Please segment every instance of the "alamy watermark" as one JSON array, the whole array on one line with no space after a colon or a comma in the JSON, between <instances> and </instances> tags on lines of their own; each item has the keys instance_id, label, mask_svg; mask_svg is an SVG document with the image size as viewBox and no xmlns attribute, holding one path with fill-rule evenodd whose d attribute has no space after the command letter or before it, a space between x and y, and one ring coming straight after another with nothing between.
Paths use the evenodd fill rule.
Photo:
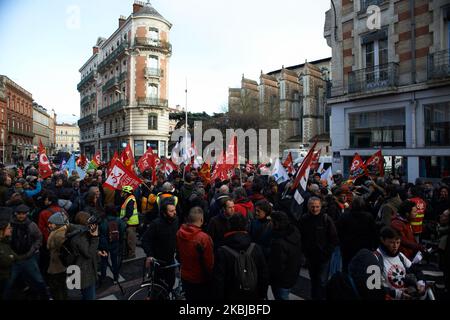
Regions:
<instances>
[{"instance_id":1,"label":"alamy watermark","mask_svg":"<svg viewBox=\"0 0 450 320\"><path fill-rule=\"evenodd\" d=\"M371 30L380 30L381 28L381 10L379 6L375 5L371 5L367 8L366 12L368 16L366 24L368 29Z\"/></svg>"},{"instance_id":2,"label":"alamy watermark","mask_svg":"<svg viewBox=\"0 0 450 320\"><path fill-rule=\"evenodd\" d=\"M203 132L201 120L194 123L194 134L193 139L188 131L187 138L185 129L178 129L173 132L171 138L171 142L179 142L172 151L172 155L171 160L178 165L187 160L179 155L191 154L190 151L193 145L196 150L196 154L211 163L216 162L223 162L229 164L234 163L234 155L229 157L231 150L226 150L236 136L238 154L237 158L238 164L245 164L246 158L253 163L267 163L274 158L279 157L279 129L249 129L245 131L241 129L226 129L225 137L219 129L209 129ZM269 135L270 137L270 150L268 150L269 146ZM204 142L208 143L203 149ZM221 158L224 153L225 157Z\"/></svg>"},{"instance_id":3,"label":"alamy watermark","mask_svg":"<svg viewBox=\"0 0 450 320\"><path fill-rule=\"evenodd\" d=\"M69 290L80 290L81 288L81 270L79 266L75 265L71 265L67 267L66 274L67 274L66 281L66 285Z\"/></svg>"}]
</instances>

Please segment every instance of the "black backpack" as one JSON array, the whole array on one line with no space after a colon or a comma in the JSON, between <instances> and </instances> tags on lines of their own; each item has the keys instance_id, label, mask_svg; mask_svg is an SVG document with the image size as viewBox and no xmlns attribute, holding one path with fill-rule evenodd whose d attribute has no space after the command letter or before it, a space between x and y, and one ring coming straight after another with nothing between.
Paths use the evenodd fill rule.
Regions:
<instances>
[{"instance_id":1,"label":"black backpack","mask_svg":"<svg viewBox=\"0 0 450 320\"><path fill-rule=\"evenodd\" d=\"M254 293L257 291L258 279L258 273L256 265L253 258L251 254L256 244L252 242L246 251L237 251L227 246L222 246L223 248L234 256L235 260L234 267L235 275L234 279L236 280L235 287L240 291L248 293Z\"/></svg>"},{"instance_id":2,"label":"black backpack","mask_svg":"<svg viewBox=\"0 0 450 320\"><path fill-rule=\"evenodd\" d=\"M21 255L28 253L32 246L33 242L30 236L29 226L32 221L28 220L24 223L16 223L13 225L12 238L11 247L16 254Z\"/></svg>"},{"instance_id":3,"label":"black backpack","mask_svg":"<svg viewBox=\"0 0 450 320\"><path fill-rule=\"evenodd\" d=\"M117 221L115 220L112 220L108 221L108 239L109 243L111 243L119 241L120 239L119 225Z\"/></svg>"},{"instance_id":4,"label":"black backpack","mask_svg":"<svg viewBox=\"0 0 450 320\"><path fill-rule=\"evenodd\" d=\"M76 230L69 234L66 234L65 240L60 248L59 257L60 260L64 267L68 267L72 265L75 265L78 257L78 255L75 251L73 243L73 240L77 237L82 234L83 230Z\"/></svg>"}]
</instances>

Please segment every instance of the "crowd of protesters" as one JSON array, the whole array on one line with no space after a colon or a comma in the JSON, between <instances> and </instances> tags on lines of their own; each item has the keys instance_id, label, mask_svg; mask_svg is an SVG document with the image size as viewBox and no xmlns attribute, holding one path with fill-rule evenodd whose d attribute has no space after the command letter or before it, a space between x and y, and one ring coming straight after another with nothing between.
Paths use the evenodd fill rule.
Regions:
<instances>
[{"instance_id":1,"label":"crowd of protesters","mask_svg":"<svg viewBox=\"0 0 450 320\"><path fill-rule=\"evenodd\" d=\"M74 171L70 176L54 167L52 177L42 180L34 166L21 167L22 176L18 176L18 168L0 170L0 294L2 299L14 299L25 291L37 299L67 299L66 267L61 260L62 245L70 236L76 257L73 263L81 269L81 293L84 300L96 299L96 288L104 283L108 265L112 270L114 281L118 280L122 260L136 257L136 246L140 242L145 252L147 265L151 265L153 258L168 264L179 261L186 300L267 299L269 285L275 299L287 300L291 289L296 285L302 266L308 270L311 283L311 299L318 300L344 298L346 280L338 277L346 274L351 280L350 295L365 299L412 299L406 287L389 270L394 264L404 276L417 252L428 253L426 244L436 243L439 267L444 273L447 295L450 288L450 250L448 228L450 208L449 188L446 184L419 180L414 185L392 176L359 179L354 182L345 181L340 171L333 176L334 183L331 187L316 173L311 175L305 190L301 191L302 203L296 200L291 189L292 180L277 185L272 176L261 175L259 171L249 172L236 170L229 180L205 181L193 167L187 173L181 168L167 176L158 172L157 180L153 185L151 169L140 174L144 182L139 188L124 186L119 190L103 188L107 166L88 171L83 180ZM237 274L235 260L245 252L251 259L249 273L254 271L251 288L242 288L242 275ZM368 276L365 267L372 264L382 265L383 283L381 290L369 291L364 287ZM175 283L175 271L169 269L161 275L170 287ZM342 266L336 267L336 261L341 261Z\"/></svg>"}]
</instances>

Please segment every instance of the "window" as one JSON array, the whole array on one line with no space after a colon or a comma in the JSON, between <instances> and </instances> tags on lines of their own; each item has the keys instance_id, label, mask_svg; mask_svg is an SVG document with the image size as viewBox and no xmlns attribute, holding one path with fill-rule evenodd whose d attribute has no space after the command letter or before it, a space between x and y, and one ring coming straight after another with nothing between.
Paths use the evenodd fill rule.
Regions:
<instances>
[{"instance_id":1,"label":"window","mask_svg":"<svg viewBox=\"0 0 450 320\"><path fill-rule=\"evenodd\" d=\"M125 116L121 119L123 120L122 123L122 131L125 131Z\"/></svg>"},{"instance_id":2,"label":"window","mask_svg":"<svg viewBox=\"0 0 450 320\"><path fill-rule=\"evenodd\" d=\"M154 99L158 98L158 86L155 84L149 84L148 88L147 93L148 98L152 98Z\"/></svg>"},{"instance_id":3,"label":"window","mask_svg":"<svg viewBox=\"0 0 450 320\"><path fill-rule=\"evenodd\" d=\"M366 12L368 7L372 5L380 5L385 1L383 0L361 0L361 12Z\"/></svg>"},{"instance_id":4,"label":"window","mask_svg":"<svg viewBox=\"0 0 450 320\"><path fill-rule=\"evenodd\" d=\"M432 156L430 157L419 157L419 173L420 177L433 178L440 178L450 176L450 157L444 157Z\"/></svg>"},{"instance_id":5,"label":"window","mask_svg":"<svg viewBox=\"0 0 450 320\"><path fill-rule=\"evenodd\" d=\"M166 154L166 141L160 141L160 152L159 156L165 156Z\"/></svg>"},{"instance_id":6,"label":"window","mask_svg":"<svg viewBox=\"0 0 450 320\"><path fill-rule=\"evenodd\" d=\"M137 157L141 157L145 152L145 145L143 140L141 141L134 141L134 155Z\"/></svg>"},{"instance_id":7,"label":"window","mask_svg":"<svg viewBox=\"0 0 450 320\"><path fill-rule=\"evenodd\" d=\"M158 130L158 123L157 125L158 116L155 114L149 114L148 117L148 130Z\"/></svg>"},{"instance_id":8,"label":"window","mask_svg":"<svg viewBox=\"0 0 450 320\"><path fill-rule=\"evenodd\" d=\"M365 47L365 79L369 87L371 83L375 83L378 86L382 80L383 81L388 80L388 48L387 39L377 40L366 44Z\"/></svg>"},{"instance_id":9,"label":"window","mask_svg":"<svg viewBox=\"0 0 450 320\"><path fill-rule=\"evenodd\" d=\"M106 135L106 120L103 125L104 131L104 135Z\"/></svg>"},{"instance_id":10,"label":"window","mask_svg":"<svg viewBox=\"0 0 450 320\"><path fill-rule=\"evenodd\" d=\"M450 146L450 101L442 103L429 105L424 106L425 126L425 146Z\"/></svg>"},{"instance_id":11,"label":"window","mask_svg":"<svg viewBox=\"0 0 450 320\"><path fill-rule=\"evenodd\" d=\"M149 30L149 37L151 40L158 41L159 39L159 32L157 28L154 28L150 27Z\"/></svg>"},{"instance_id":12,"label":"window","mask_svg":"<svg viewBox=\"0 0 450 320\"><path fill-rule=\"evenodd\" d=\"M350 148L356 148L387 147L396 147L405 146L405 110L403 109L394 109L387 111L379 111L360 113L353 113L349 115Z\"/></svg>"},{"instance_id":13,"label":"window","mask_svg":"<svg viewBox=\"0 0 450 320\"><path fill-rule=\"evenodd\" d=\"M148 63L148 67L151 69L158 69L159 67L159 60L157 56L149 56Z\"/></svg>"},{"instance_id":14,"label":"window","mask_svg":"<svg viewBox=\"0 0 450 320\"><path fill-rule=\"evenodd\" d=\"M118 123L118 119L116 117L115 122L115 133L119 132L118 131L118 125L119 127Z\"/></svg>"},{"instance_id":15,"label":"window","mask_svg":"<svg viewBox=\"0 0 450 320\"><path fill-rule=\"evenodd\" d=\"M110 126L109 130L110 128L109 133L112 134L112 125L113 123L111 119L110 121Z\"/></svg>"}]
</instances>

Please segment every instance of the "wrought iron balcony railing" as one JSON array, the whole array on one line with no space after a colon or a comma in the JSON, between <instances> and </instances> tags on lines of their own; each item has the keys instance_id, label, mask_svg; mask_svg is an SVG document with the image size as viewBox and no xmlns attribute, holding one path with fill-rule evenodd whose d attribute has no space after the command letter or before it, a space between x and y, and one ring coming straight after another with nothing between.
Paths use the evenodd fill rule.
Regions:
<instances>
[{"instance_id":1,"label":"wrought iron balcony railing","mask_svg":"<svg viewBox=\"0 0 450 320\"><path fill-rule=\"evenodd\" d=\"M103 118L109 115L117 112L124 109L128 104L128 101L124 99L122 99L100 110L99 109L98 116L99 118Z\"/></svg>"},{"instance_id":2,"label":"wrought iron balcony railing","mask_svg":"<svg viewBox=\"0 0 450 320\"><path fill-rule=\"evenodd\" d=\"M79 120L78 121L78 126L80 127L86 124L93 122L95 117L94 114L91 114L87 116L82 118Z\"/></svg>"},{"instance_id":3,"label":"wrought iron balcony railing","mask_svg":"<svg viewBox=\"0 0 450 320\"><path fill-rule=\"evenodd\" d=\"M349 73L348 84L348 94L361 93L367 93L372 91L387 90L396 88L398 85L398 63L388 63L382 65L372 66L367 68L354 71Z\"/></svg>"},{"instance_id":4,"label":"wrought iron balcony railing","mask_svg":"<svg viewBox=\"0 0 450 320\"><path fill-rule=\"evenodd\" d=\"M161 40L157 40L145 37L136 37L135 40L135 46L140 47L148 47L153 49L157 49L161 50L166 53L171 54L172 50L172 46L169 42Z\"/></svg>"},{"instance_id":5,"label":"wrought iron balcony railing","mask_svg":"<svg viewBox=\"0 0 450 320\"><path fill-rule=\"evenodd\" d=\"M84 86L85 85L93 80L94 80L95 76L95 70L93 70L85 77L81 80L77 86L77 90L80 91Z\"/></svg>"},{"instance_id":6,"label":"wrought iron balcony railing","mask_svg":"<svg viewBox=\"0 0 450 320\"><path fill-rule=\"evenodd\" d=\"M145 68L144 73L146 78L158 78L163 77L163 70L158 68Z\"/></svg>"},{"instance_id":7,"label":"wrought iron balcony railing","mask_svg":"<svg viewBox=\"0 0 450 320\"><path fill-rule=\"evenodd\" d=\"M117 59L127 52L128 48L129 48L128 43L122 43L99 64L97 68L98 72L102 72L106 69L108 65L110 65Z\"/></svg>"},{"instance_id":8,"label":"wrought iron balcony railing","mask_svg":"<svg viewBox=\"0 0 450 320\"><path fill-rule=\"evenodd\" d=\"M119 83L119 82L117 77L114 77L112 78L106 82L106 83L102 88L102 92L105 92L109 90L114 87L118 87Z\"/></svg>"},{"instance_id":9,"label":"wrought iron balcony railing","mask_svg":"<svg viewBox=\"0 0 450 320\"><path fill-rule=\"evenodd\" d=\"M448 78L450 77L450 50L444 50L435 53L429 54L428 59L428 80Z\"/></svg>"},{"instance_id":10,"label":"wrought iron balcony railing","mask_svg":"<svg viewBox=\"0 0 450 320\"><path fill-rule=\"evenodd\" d=\"M162 107L168 107L168 100L164 99L154 98L138 98L138 106L143 106Z\"/></svg>"}]
</instances>

